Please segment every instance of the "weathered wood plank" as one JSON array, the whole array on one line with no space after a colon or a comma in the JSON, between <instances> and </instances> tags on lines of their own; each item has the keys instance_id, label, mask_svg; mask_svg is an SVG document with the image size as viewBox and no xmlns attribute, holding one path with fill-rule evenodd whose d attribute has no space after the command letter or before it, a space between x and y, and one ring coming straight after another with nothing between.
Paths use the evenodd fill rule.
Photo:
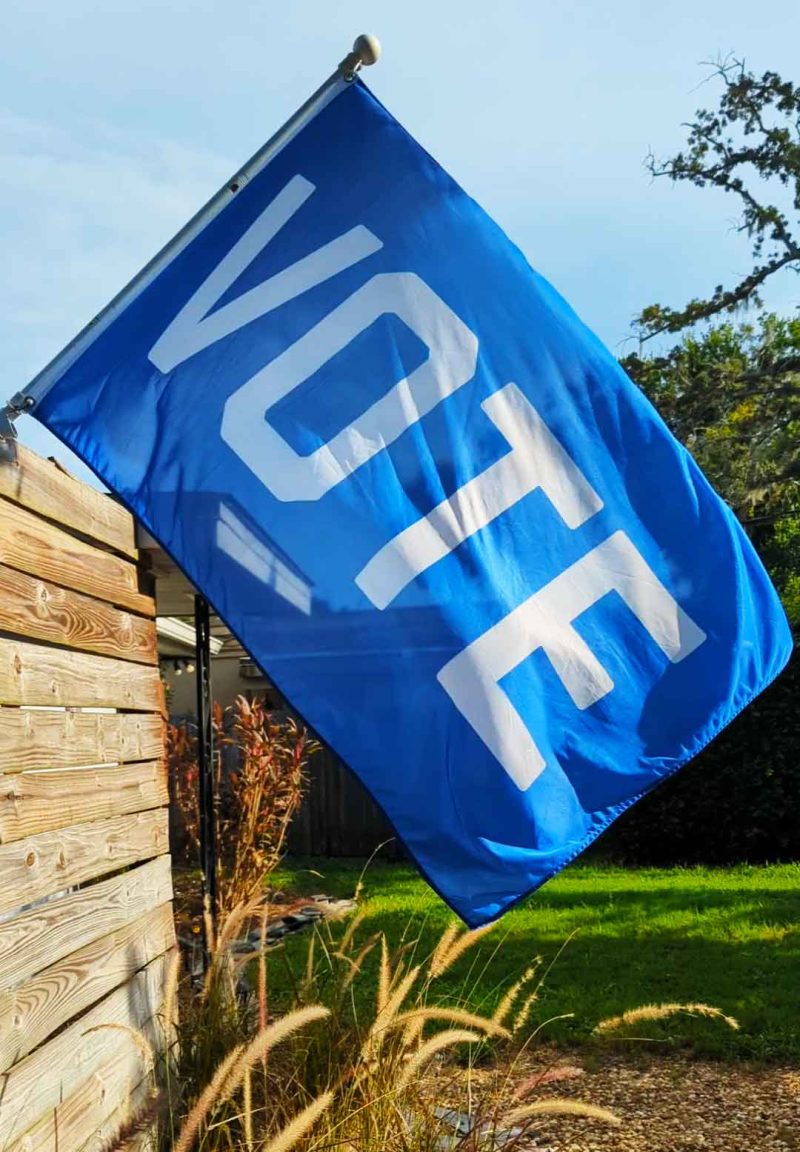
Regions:
<instances>
[{"instance_id":1,"label":"weathered wood plank","mask_svg":"<svg viewBox=\"0 0 800 1152\"><path fill-rule=\"evenodd\" d=\"M24 837L78 823L141 811L166 805L169 801L166 766L164 762L150 762L94 768L69 769L0 775L0 844L9 843Z\"/></svg>"},{"instance_id":2,"label":"weathered wood plank","mask_svg":"<svg viewBox=\"0 0 800 1152\"><path fill-rule=\"evenodd\" d=\"M136 558L134 521L128 512L109 496L92 488L64 472L53 463L42 458L22 444L18 444L18 464L0 462L0 493L7 498L132 558Z\"/></svg>"},{"instance_id":3,"label":"weathered wood plank","mask_svg":"<svg viewBox=\"0 0 800 1152\"><path fill-rule=\"evenodd\" d=\"M136 566L130 561L82 540L23 508L0 497L0 562L12 568L148 616L155 615L154 599L140 592Z\"/></svg>"},{"instance_id":4,"label":"weathered wood plank","mask_svg":"<svg viewBox=\"0 0 800 1152\"><path fill-rule=\"evenodd\" d=\"M136 921L100 938L45 969L24 984L0 994L0 1072L5 1071L30 1053L67 1022L96 1003L158 957L176 946L171 903L148 913Z\"/></svg>"},{"instance_id":5,"label":"weathered wood plank","mask_svg":"<svg viewBox=\"0 0 800 1152\"><path fill-rule=\"evenodd\" d=\"M129 710L165 712L164 688L156 666L148 667L121 660L0 637L0 704L40 706L105 707Z\"/></svg>"},{"instance_id":6,"label":"weathered wood plank","mask_svg":"<svg viewBox=\"0 0 800 1152\"><path fill-rule=\"evenodd\" d=\"M101 1077L104 1087L104 1093L101 1099L102 1114L107 1110L109 1098L120 1101L114 1111L104 1119L100 1128L84 1141L77 1140L70 1147L77 1152L107 1152L112 1143L118 1152L158 1152L157 1127L154 1123L143 1132L138 1132L126 1142L118 1146L116 1142L123 1126L139 1119L150 1110L151 1116L154 1099L154 1092L151 1077L130 1088L130 1076L126 1085L118 1086L113 1083L104 1071ZM62 1119L60 1133L65 1137L71 1132ZM63 1152L64 1144L60 1143L47 1152ZM64 1110L64 1120L68 1116ZM82 1125L85 1129L85 1120Z\"/></svg>"},{"instance_id":7,"label":"weathered wood plank","mask_svg":"<svg viewBox=\"0 0 800 1152\"><path fill-rule=\"evenodd\" d=\"M151 1114L154 1097L154 1090L151 1082L148 1078L132 1088L128 1087L115 1090L104 1074L105 1091L101 1101L104 1112L113 1090L113 1098L120 1100L118 1107L104 1120L100 1129L92 1134L85 1142L75 1143L72 1147L80 1152L107 1152L113 1141L115 1146L123 1125L128 1124L150 1108ZM158 1152L156 1124L144 1132L139 1132L117 1148L117 1152ZM62 1152L63 1145L59 1144L51 1152Z\"/></svg>"},{"instance_id":8,"label":"weathered wood plank","mask_svg":"<svg viewBox=\"0 0 800 1152\"><path fill-rule=\"evenodd\" d=\"M42 580L0 565L0 630L73 648L148 664L155 664L157 659L155 621L126 612L77 592L66 590Z\"/></svg>"},{"instance_id":9,"label":"weathered wood plank","mask_svg":"<svg viewBox=\"0 0 800 1152\"><path fill-rule=\"evenodd\" d=\"M39 899L127 866L165 853L168 849L168 822L166 808L78 825L28 838L0 847L0 913L18 909Z\"/></svg>"},{"instance_id":10,"label":"weathered wood plank","mask_svg":"<svg viewBox=\"0 0 800 1152\"><path fill-rule=\"evenodd\" d=\"M28 770L78 767L91 765L160 759L164 751L164 723L160 715L131 713L104 713L16 708L0 708L0 772L13 773Z\"/></svg>"},{"instance_id":11,"label":"weathered wood plank","mask_svg":"<svg viewBox=\"0 0 800 1152\"><path fill-rule=\"evenodd\" d=\"M2 1152L99 1152L107 1147L125 1122L147 1104L152 1092L150 1077L135 1083L141 1069L141 1060L131 1044L120 1042L118 1050L108 1055L105 1065L88 1078L73 1094L39 1119L33 1126L12 1141Z\"/></svg>"},{"instance_id":12,"label":"weathered wood plank","mask_svg":"<svg viewBox=\"0 0 800 1152\"><path fill-rule=\"evenodd\" d=\"M172 899L171 863L168 856L161 856L130 870L40 905L0 924L0 990L12 988L107 933L112 933Z\"/></svg>"},{"instance_id":13,"label":"weathered wood plank","mask_svg":"<svg viewBox=\"0 0 800 1152\"><path fill-rule=\"evenodd\" d=\"M145 1058L133 1036L120 1030L126 1028L135 1032L144 1030L160 1009L170 956L165 954L56 1036L0 1077L0 1147L5 1148L9 1142L23 1134L70 1096L91 1076L102 1073L120 1049L122 1037L138 1061L132 1068L131 1083L139 1083L147 1071ZM154 1024L147 1032L154 1037L158 1027Z\"/></svg>"}]
</instances>

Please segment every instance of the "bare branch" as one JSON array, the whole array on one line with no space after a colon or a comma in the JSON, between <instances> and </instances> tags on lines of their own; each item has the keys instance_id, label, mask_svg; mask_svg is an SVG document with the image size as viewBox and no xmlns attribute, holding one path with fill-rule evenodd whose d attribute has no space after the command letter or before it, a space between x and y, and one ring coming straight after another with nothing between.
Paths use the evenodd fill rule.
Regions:
<instances>
[{"instance_id":1,"label":"bare branch","mask_svg":"<svg viewBox=\"0 0 800 1152\"><path fill-rule=\"evenodd\" d=\"M744 211L739 229L751 236L754 268L734 287L718 286L709 297L693 300L679 310L653 305L643 311L634 325L642 342L664 333L673 333L719 314L760 303L758 290L773 274L788 266L800 272L800 220L792 220L779 206L764 199L772 180L792 190L794 207L800 212L800 90L771 71L759 77L746 70L742 61L734 59L717 62L713 73L724 85L717 110L700 109L688 126L687 149L662 162L650 155L646 162L652 176L693 183L699 187L713 186L739 197Z\"/></svg>"}]
</instances>

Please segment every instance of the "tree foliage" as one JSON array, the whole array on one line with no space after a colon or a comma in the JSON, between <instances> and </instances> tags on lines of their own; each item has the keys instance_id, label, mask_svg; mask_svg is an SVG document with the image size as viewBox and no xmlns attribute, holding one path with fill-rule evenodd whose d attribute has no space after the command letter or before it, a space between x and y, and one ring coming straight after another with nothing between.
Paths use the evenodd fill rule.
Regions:
<instances>
[{"instance_id":1,"label":"tree foliage","mask_svg":"<svg viewBox=\"0 0 800 1152\"><path fill-rule=\"evenodd\" d=\"M754 264L751 271L733 286L718 285L709 296L692 300L678 311L655 303L642 311L636 325L643 340L664 333L677 333L702 320L759 302L759 289L769 277L785 267L800 273L800 89L769 70L760 77L746 70L743 62L732 60L720 64L715 71L724 86L717 109L699 109L690 125L686 148L674 157L660 161L651 155L648 162L651 173L678 182L687 181L699 187L715 187L734 196L740 203L741 213L738 230L750 237Z\"/></svg>"},{"instance_id":2,"label":"tree foliage","mask_svg":"<svg viewBox=\"0 0 800 1152\"><path fill-rule=\"evenodd\" d=\"M677 438L685 444L724 498L744 521L773 520L800 508L800 319L785 319L772 314L761 314L750 324L721 323L699 334L689 334L663 355L630 355L622 366L651 399Z\"/></svg>"},{"instance_id":3,"label":"tree foliage","mask_svg":"<svg viewBox=\"0 0 800 1152\"><path fill-rule=\"evenodd\" d=\"M794 631L800 631L800 321L761 313L750 323L719 323L698 334L688 333L666 353L629 356L622 365L653 401L677 437L685 443L710 480L743 521L778 589ZM630 863L723 863L800 858L800 762L797 738L797 695L800 684L800 656L796 653L783 675L691 763L622 818L598 849Z\"/></svg>"}]
</instances>

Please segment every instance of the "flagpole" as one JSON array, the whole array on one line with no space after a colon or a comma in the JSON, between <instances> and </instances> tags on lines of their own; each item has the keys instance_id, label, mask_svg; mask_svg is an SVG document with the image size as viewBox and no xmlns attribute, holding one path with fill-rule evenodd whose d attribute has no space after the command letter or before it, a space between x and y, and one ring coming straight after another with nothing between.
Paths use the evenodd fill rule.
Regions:
<instances>
[{"instance_id":1,"label":"flagpole","mask_svg":"<svg viewBox=\"0 0 800 1152\"><path fill-rule=\"evenodd\" d=\"M195 615L196 655L195 665L196 671L198 787L200 858L203 881L203 948L205 969L209 966L217 935L219 909L218 900L216 805L214 774L214 734L212 714L210 631L210 611L208 603L202 595L196 594L194 600Z\"/></svg>"},{"instance_id":2,"label":"flagpole","mask_svg":"<svg viewBox=\"0 0 800 1152\"><path fill-rule=\"evenodd\" d=\"M60 353L0 410L0 445L7 455L14 456L15 428L13 422L20 414L31 411L56 380L101 334L113 321L226 206L246 184L272 160L303 126L354 79L361 68L377 63L382 49L376 36L361 34L355 41L352 49L324 82L283 125L219 190L161 250Z\"/></svg>"}]
</instances>

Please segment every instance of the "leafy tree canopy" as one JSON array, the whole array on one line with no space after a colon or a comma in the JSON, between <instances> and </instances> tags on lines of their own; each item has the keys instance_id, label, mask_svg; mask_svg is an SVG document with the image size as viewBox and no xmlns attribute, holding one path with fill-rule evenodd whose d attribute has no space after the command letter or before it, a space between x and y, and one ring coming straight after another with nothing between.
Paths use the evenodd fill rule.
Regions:
<instances>
[{"instance_id":1,"label":"leafy tree canopy","mask_svg":"<svg viewBox=\"0 0 800 1152\"><path fill-rule=\"evenodd\" d=\"M651 399L677 438L684 443L720 492L744 521L773 519L800 509L800 321L762 313L751 324L719 324L698 335L688 334L664 355L629 355L622 363L628 373Z\"/></svg>"},{"instance_id":2,"label":"leafy tree canopy","mask_svg":"<svg viewBox=\"0 0 800 1152\"><path fill-rule=\"evenodd\" d=\"M732 506L756 544L781 596L792 626L800 631L800 321L761 313L751 324L720 323L699 335L688 334L665 355L630 355L621 364L651 399L677 438L684 443L722 497Z\"/></svg>"}]
</instances>

